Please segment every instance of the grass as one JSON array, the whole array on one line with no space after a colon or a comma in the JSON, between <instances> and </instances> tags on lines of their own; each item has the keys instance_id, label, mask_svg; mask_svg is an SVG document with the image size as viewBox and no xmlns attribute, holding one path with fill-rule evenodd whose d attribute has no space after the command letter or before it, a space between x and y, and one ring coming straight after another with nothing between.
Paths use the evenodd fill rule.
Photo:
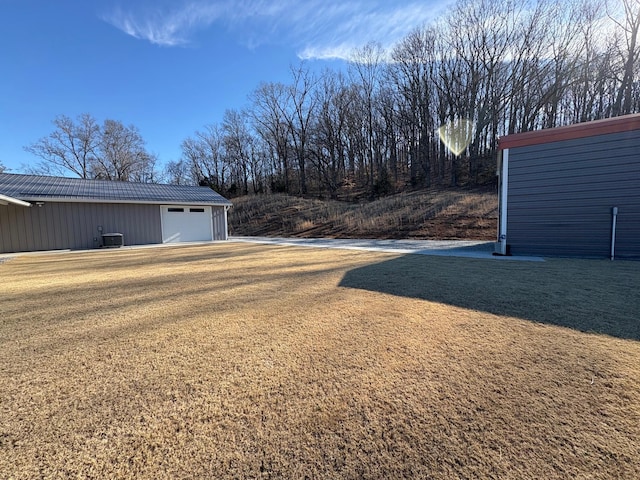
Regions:
<instances>
[{"instance_id":1,"label":"grass","mask_svg":"<svg viewBox=\"0 0 640 480\"><path fill-rule=\"evenodd\" d=\"M366 252L229 244L18 257L0 265L4 285L0 293L0 478L501 478L640 478L640 295L637 263L556 259L538 263L396 255Z\"/></svg>"},{"instance_id":2,"label":"grass","mask_svg":"<svg viewBox=\"0 0 640 480\"><path fill-rule=\"evenodd\" d=\"M228 215L231 231L233 235L344 238L402 238L494 240L496 235L498 196L493 192L453 189L441 190L433 189L399 194L364 203L355 203L336 201L324 201L278 194L240 197L233 200L234 206Z\"/></svg>"}]
</instances>

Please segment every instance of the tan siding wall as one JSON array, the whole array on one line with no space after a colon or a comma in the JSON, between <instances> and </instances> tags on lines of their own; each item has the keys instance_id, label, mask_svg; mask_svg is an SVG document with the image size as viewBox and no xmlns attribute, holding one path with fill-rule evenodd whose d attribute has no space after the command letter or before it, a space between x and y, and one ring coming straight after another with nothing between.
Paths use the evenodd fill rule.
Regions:
<instances>
[{"instance_id":1,"label":"tan siding wall","mask_svg":"<svg viewBox=\"0 0 640 480\"><path fill-rule=\"evenodd\" d=\"M102 226L102 233L123 233L125 245L161 243L160 209L158 205L112 204L70 203L47 202L42 206L23 207L14 205L0 206L0 253L27 251L64 249L83 249L99 247L101 239L97 226Z\"/></svg>"}]
</instances>

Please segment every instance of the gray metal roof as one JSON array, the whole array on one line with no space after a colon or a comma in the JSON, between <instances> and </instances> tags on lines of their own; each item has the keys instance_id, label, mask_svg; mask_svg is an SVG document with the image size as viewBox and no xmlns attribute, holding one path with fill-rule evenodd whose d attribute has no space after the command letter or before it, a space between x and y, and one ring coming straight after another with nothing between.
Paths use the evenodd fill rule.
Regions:
<instances>
[{"instance_id":1,"label":"gray metal roof","mask_svg":"<svg viewBox=\"0 0 640 480\"><path fill-rule=\"evenodd\" d=\"M231 202L213 190L207 187L153 184L100 180L88 180L77 178L69 178L0 173L0 194L24 201L92 202L127 203L187 204L200 204L231 205Z\"/></svg>"}]
</instances>

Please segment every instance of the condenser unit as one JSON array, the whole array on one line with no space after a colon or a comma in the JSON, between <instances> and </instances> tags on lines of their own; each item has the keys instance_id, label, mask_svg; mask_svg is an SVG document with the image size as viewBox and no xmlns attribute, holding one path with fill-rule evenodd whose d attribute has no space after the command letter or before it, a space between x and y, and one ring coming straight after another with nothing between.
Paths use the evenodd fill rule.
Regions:
<instances>
[{"instance_id":1,"label":"condenser unit","mask_svg":"<svg viewBox=\"0 0 640 480\"><path fill-rule=\"evenodd\" d=\"M102 246L109 248L122 247L124 244L123 237L123 233L107 233L102 235Z\"/></svg>"}]
</instances>

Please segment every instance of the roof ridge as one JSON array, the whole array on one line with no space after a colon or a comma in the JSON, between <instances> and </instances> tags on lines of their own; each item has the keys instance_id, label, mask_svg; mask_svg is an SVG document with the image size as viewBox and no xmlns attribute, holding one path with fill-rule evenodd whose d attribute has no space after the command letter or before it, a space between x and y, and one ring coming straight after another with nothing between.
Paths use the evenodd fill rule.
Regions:
<instances>
[{"instance_id":1,"label":"roof ridge","mask_svg":"<svg viewBox=\"0 0 640 480\"><path fill-rule=\"evenodd\" d=\"M179 185L88 179L36 175L2 173L0 177L0 193L23 200L33 199L63 202L68 201L98 202L103 201L112 202L120 200L131 203L139 202L144 203L170 204L175 203L232 205L230 201L214 190L205 186Z\"/></svg>"}]
</instances>

